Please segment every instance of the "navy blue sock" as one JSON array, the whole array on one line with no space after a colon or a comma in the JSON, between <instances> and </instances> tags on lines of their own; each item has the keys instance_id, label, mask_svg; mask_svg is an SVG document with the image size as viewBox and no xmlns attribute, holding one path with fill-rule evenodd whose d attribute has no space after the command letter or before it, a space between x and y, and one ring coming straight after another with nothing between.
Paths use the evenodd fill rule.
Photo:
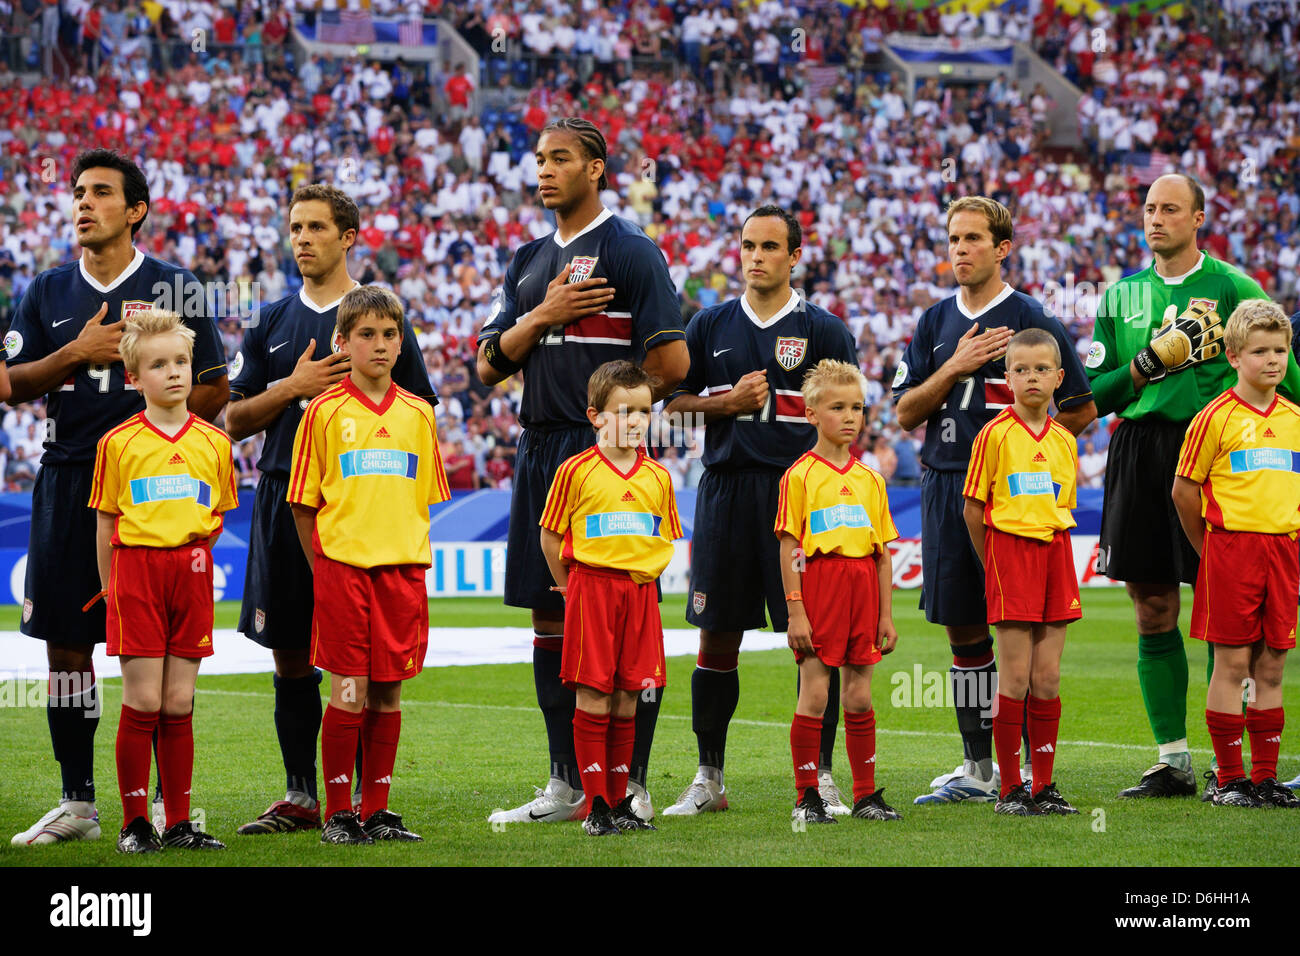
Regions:
<instances>
[{"instance_id":1,"label":"navy blue sock","mask_svg":"<svg viewBox=\"0 0 1300 956\"><path fill-rule=\"evenodd\" d=\"M728 670L705 669L697 666L692 675L692 727L697 737L699 765L724 769L727 729L739 701L739 685L738 670L734 665Z\"/></svg>"},{"instance_id":2,"label":"navy blue sock","mask_svg":"<svg viewBox=\"0 0 1300 956\"><path fill-rule=\"evenodd\" d=\"M977 763L992 760L992 708L997 686L996 677L997 670L992 638L988 637L983 641L970 645L950 645L954 661L949 673L953 694L958 727L962 740L965 759Z\"/></svg>"},{"instance_id":3,"label":"navy blue sock","mask_svg":"<svg viewBox=\"0 0 1300 956\"><path fill-rule=\"evenodd\" d=\"M93 672L51 672L47 705L47 719L55 758L60 764L63 801L95 801L93 765L94 737L99 723L100 711L99 691Z\"/></svg>"},{"instance_id":4,"label":"navy blue sock","mask_svg":"<svg viewBox=\"0 0 1300 956\"><path fill-rule=\"evenodd\" d=\"M286 678L274 675L275 699L275 723L286 774L286 789L305 793L318 800L317 781L317 740L322 718L322 709L319 688L323 674L316 669L312 674L301 678Z\"/></svg>"},{"instance_id":5,"label":"navy blue sock","mask_svg":"<svg viewBox=\"0 0 1300 956\"><path fill-rule=\"evenodd\" d=\"M578 770L573 738L573 724L575 705L575 693L563 685L560 675L562 652L549 650L534 646L533 655L535 686L538 704L542 712L547 732L551 777L564 780L574 789L581 789L581 778Z\"/></svg>"},{"instance_id":6,"label":"navy blue sock","mask_svg":"<svg viewBox=\"0 0 1300 956\"><path fill-rule=\"evenodd\" d=\"M663 694L665 688L649 688L649 694L643 692L638 698L636 714L635 736L630 767L630 780L645 789L648 772L648 763Z\"/></svg>"}]
</instances>

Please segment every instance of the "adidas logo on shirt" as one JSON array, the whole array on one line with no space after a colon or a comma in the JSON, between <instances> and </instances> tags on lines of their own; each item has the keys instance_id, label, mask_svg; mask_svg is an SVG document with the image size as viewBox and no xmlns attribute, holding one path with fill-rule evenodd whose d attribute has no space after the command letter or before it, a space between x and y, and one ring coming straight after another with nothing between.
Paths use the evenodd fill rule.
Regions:
<instances>
[{"instance_id":1,"label":"adidas logo on shirt","mask_svg":"<svg viewBox=\"0 0 1300 956\"><path fill-rule=\"evenodd\" d=\"M385 427L381 426L375 434L375 438L391 438Z\"/></svg>"},{"instance_id":2,"label":"adidas logo on shirt","mask_svg":"<svg viewBox=\"0 0 1300 956\"><path fill-rule=\"evenodd\" d=\"M382 784L391 785L392 780L390 775L386 775L373 781L373 783L378 784Z\"/></svg>"},{"instance_id":3,"label":"adidas logo on shirt","mask_svg":"<svg viewBox=\"0 0 1300 956\"><path fill-rule=\"evenodd\" d=\"M629 490L624 493L621 499L621 501L627 502L632 501L636 501L635 495Z\"/></svg>"},{"instance_id":4,"label":"adidas logo on shirt","mask_svg":"<svg viewBox=\"0 0 1300 956\"><path fill-rule=\"evenodd\" d=\"M174 453L168 463L170 465L186 464L186 459L178 453Z\"/></svg>"},{"instance_id":5,"label":"adidas logo on shirt","mask_svg":"<svg viewBox=\"0 0 1300 956\"><path fill-rule=\"evenodd\" d=\"M1038 748L1037 747L1035 752L1046 753L1054 753L1054 746L1050 743L1048 743Z\"/></svg>"},{"instance_id":6,"label":"adidas logo on shirt","mask_svg":"<svg viewBox=\"0 0 1300 956\"><path fill-rule=\"evenodd\" d=\"M1080 609L1080 601L1076 598L1071 601L1070 609Z\"/></svg>"},{"instance_id":7,"label":"adidas logo on shirt","mask_svg":"<svg viewBox=\"0 0 1300 956\"><path fill-rule=\"evenodd\" d=\"M413 658L408 658L404 669L413 669Z\"/></svg>"},{"instance_id":8,"label":"adidas logo on shirt","mask_svg":"<svg viewBox=\"0 0 1300 956\"><path fill-rule=\"evenodd\" d=\"M211 645L211 641L209 636L205 635L198 644L199 647L205 647Z\"/></svg>"},{"instance_id":9,"label":"adidas logo on shirt","mask_svg":"<svg viewBox=\"0 0 1300 956\"><path fill-rule=\"evenodd\" d=\"M328 781L331 784L347 784L351 782L347 774L345 773L338 776Z\"/></svg>"},{"instance_id":10,"label":"adidas logo on shirt","mask_svg":"<svg viewBox=\"0 0 1300 956\"><path fill-rule=\"evenodd\" d=\"M839 493L842 496L848 496L852 494L851 490L846 486L842 486L842 487Z\"/></svg>"},{"instance_id":11,"label":"adidas logo on shirt","mask_svg":"<svg viewBox=\"0 0 1300 956\"><path fill-rule=\"evenodd\" d=\"M1271 428L1267 428L1263 434L1263 438L1276 438L1275 434L1271 430Z\"/></svg>"},{"instance_id":12,"label":"adidas logo on shirt","mask_svg":"<svg viewBox=\"0 0 1300 956\"><path fill-rule=\"evenodd\" d=\"M580 771L583 773L597 773L602 772L602 769L598 763L594 763Z\"/></svg>"},{"instance_id":13,"label":"adidas logo on shirt","mask_svg":"<svg viewBox=\"0 0 1300 956\"><path fill-rule=\"evenodd\" d=\"M1037 452L1032 460L1035 463L1042 463L1047 461L1046 457L1045 457L1041 451Z\"/></svg>"}]
</instances>

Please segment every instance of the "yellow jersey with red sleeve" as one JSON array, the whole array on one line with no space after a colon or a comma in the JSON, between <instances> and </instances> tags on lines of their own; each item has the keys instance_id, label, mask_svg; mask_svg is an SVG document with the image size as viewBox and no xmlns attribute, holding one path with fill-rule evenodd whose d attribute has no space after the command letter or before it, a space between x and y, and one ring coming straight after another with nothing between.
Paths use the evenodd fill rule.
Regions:
<instances>
[{"instance_id":1,"label":"yellow jersey with red sleeve","mask_svg":"<svg viewBox=\"0 0 1300 956\"><path fill-rule=\"evenodd\" d=\"M1207 523L1220 530L1293 535L1300 530L1300 408L1279 395L1265 413L1242 401L1231 388L1200 411L1189 425L1179 458L1176 474L1201 485L1202 514Z\"/></svg>"},{"instance_id":2,"label":"yellow jersey with red sleeve","mask_svg":"<svg viewBox=\"0 0 1300 956\"><path fill-rule=\"evenodd\" d=\"M780 479L778 508L774 531L778 534L788 534L797 539L805 555L836 554L846 557L867 557L881 553L888 542L899 536L889 511L885 481L880 474L853 458L841 469L810 450L797 460Z\"/></svg>"},{"instance_id":3,"label":"yellow jersey with red sleeve","mask_svg":"<svg viewBox=\"0 0 1300 956\"><path fill-rule=\"evenodd\" d=\"M192 413L175 436L168 436L151 423L142 411L102 436L98 443L89 507L117 516L111 541L114 547L174 548L209 538L223 528L222 513L238 507L231 438L223 431Z\"/></svg>"},{"instance_id":4,"label":"yellow jersey with red sleeve","mask_svg":"<svg viewBox=\"0 0 1300 956\"><path fill-rule=\"evenodd\" d=\"M635 583L642 584L660 577L673 555L673 541L684 537L668 471L641 451L629 472L621 473L596 446L562 462L550 489L539 525L564 538L562 556L566 564L576 561L589 566L627 571Z\"/></svg>"},{"instance_id":5,"label":"yellow jersey with red sleeve","mask_svg":"<svg viewBox=\"0 0 1300 956\"><path fill-rule=\"evenodd\" d=\"M984 503L984 524L1009 534L1051 542L1056 533L1077 526L1070 511L1076 506L1076 487L1078 464L1076 439L1072 433L1049 416L1040 432L1034 433L1011 407L1004 410L982 428L973 443L963 495Z\"/></svg>"},{"instance_id":6,"label":"yellow jersey with red sleeve","mask_svg":"<svg viewBox=\"0 0 1300 956\"><path fill-rule=\"evenodd\" d=\"M430 565L429 506L451 498L439 449L434 411L428 403L393 383L377 406L347 377L311 401L300 423L294 440L288 502L318 509L314 535L315 547L331 560L361 568L397 565Z\"/></svg>"}]
</instances>

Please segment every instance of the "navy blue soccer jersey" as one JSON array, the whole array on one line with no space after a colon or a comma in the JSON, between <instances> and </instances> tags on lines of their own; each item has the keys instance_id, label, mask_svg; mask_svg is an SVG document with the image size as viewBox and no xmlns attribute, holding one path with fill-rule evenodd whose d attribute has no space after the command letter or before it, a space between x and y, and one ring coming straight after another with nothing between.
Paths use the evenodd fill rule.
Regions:
<instances>
[{"instance_id":1,"label":"navy blue soccer jersey","mask_svg":"<svg viewBox=\"0 0 1300 956\"><path fill-rule=\"evenodd\" d=\"M1065 410L1093 400L1089 381L1075 348L1061 323L1032 298L1005 285L1001 294L978 314L969 313L956 294L929 308L921 317L892 383L894 401L932 376L954 353L959 339L977 322L981 331L1004 326L1016 332L1033 326L1050 332L1059 343L1065 375L1053 398L1058 409ZM967 471L972 443L985 424L1014 402L1006 377L1005 364L1002 358L985 364L978 372L956 383L939 409L928 419L921 460L930 468L946 471Z\"/></svg>"},{"instance_id":2,"label":"navy blue soccer jersey","mask_svg":"<svg viewBox=\"0 0 1300 956\"><path fill-rule=\"evenodd\" d=\"M781 311L764 323L759 320L743 296L700 311L691 320L685 334L691 361L690 372L672 396L706 394L710 396L728 392L747 373L764 369L769 390L767 403L759 412L715 420L706 426L703 462L708 469L727 470L758 468L785 469L815 444L817 431L806 419L801 390L803 377L822 359L831 358L858 365L853 339L844 322L829 312L808 302L792 290L790 298Z\"/></svg>"},{"instance_id":3,"label":"navy blue soccer jersey","mask_svg":"<svg viewBox=\"0 0 1300 956\"><path fill-rule=\"evenodd\" d=\"M272 384L290 376L313 338L316 342L313 359L320 360L331 354L339 300L323 308L314 305L301 290L262 309L248 329L231 368L231 401L247 399L262 393ZM305 398L290 403L266 428L262 454L257 466L260 471L287 479L291 471L293 445L298 426L310 400ZM438 401L428 376L416 337L409 318L404 320L401 350L391 373L396 384L436 405Z\"/></svg>"},{"instance_id":4,"label":"navy blue soccer jersey","mask_svg":"<svg viewBox=\"0 0 1300 956\"><path fill-rule=\"evenodd\" d=\"M549 283L571 263L570 283L603 276L616 293L604 312L551 328L526 356L523 365L524 387L519 418L525 428L590 427L586 416L588 379L597 367L608 361L623 359L641 363L649 349L683 338L680 301L662 253L640 228L605 209L584 230L562 243L556 232L519 247L512 259L488 320L478 335L477 344L505 332L544 301Z\"/></svg>"},{"instance_id":5,"label":"navy blue soccer jersey","mask_svg":"<svg viewBox=\"0 0 1300 956\"><path fill-rule=\"evenodd\" d=\"M215 322L206 312L206 297L189 292L200 287L192 273L136 251L132 262L110 285L101 285L85 271L80 259L43 272L34 279L19 302L4 343L10 367L44 359L75 339L106 301L109 307L103 323L110 324L157 305L181 312L184 323L196 332L192 364L196 385L217 380L227 375L224 354ZM42 464L94 464L97 443L105 433L145 408L144 397L127 382L124 365L120 361L105 365L87 363L76 368L59 388L47 393L47 430Z\"/></svg>"}]
</instances>

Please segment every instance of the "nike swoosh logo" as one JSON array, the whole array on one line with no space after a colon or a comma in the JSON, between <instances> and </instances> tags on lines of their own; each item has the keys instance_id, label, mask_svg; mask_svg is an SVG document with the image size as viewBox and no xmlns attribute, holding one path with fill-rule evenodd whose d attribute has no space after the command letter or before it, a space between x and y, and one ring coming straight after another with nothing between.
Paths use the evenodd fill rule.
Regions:
<instances>
[{"instance_id":1,"label":"nike swoosh logo","mask_svg":"<svg viewBox=\"0 0 1300 956\"><path fill-rule=\"evenodd\" d=\"M697 811L701 810L710 802L706 799L706 800L695 804Z\"/></svg>"},{"instance_id":2,"label":"nike swoosh logo","mask_svg":"<svg viewBox=\"0 0 1300 956\"><path fill-rule=\"evenodd\" d=\"M278 349L289 343L283 342L272 347L268 350L268 354L274 353Z\"/></svg>"},{"instance_id":3,"label":"nike swoosh logo","mask_svg":"<svg viewBox=\"0 0 1300 956\"><path fill-rule=\"evenodd\" d=\"M531 820L536 821L541 820L554 815L559 811L554 811L544 814L539 815L529 810L529 816Z\"/></svg>"},{"instance_id":4,"label":"nike swoosh logo","mask_svg":"<svg viewBox=\"0 0 1300 956\"><path fill-rule=\"evenodd\" d=\"M940 348L942 348L944 343L940 343L942 344L935 346L932 350L932 352L936 351Z\"/></svg>"},{"instance_id":5,"label":"nike swoosh logo","mask_svg":"<svg viewBox=\"0 0 1300 956\"><path fill-rule=\"evenodd\" d=\"M725 349L719 350L713 352L713 357L716 357L724 353L733 350L730 347Z\"/></svg>"},{"instance_id":6,"label":"nike swoosh logo","mask_svg":"<svg viewBox=\"0 0 1300 956\"><path fill-rule=\"evenodd\" d=\"M52 328L56 328L62 324L65 324L66 322L73 321L73 318L68 318L63 320L52 322Z\"/></svg>"},{"instance_id":7,"label":"nike swoosh logo","mask_svg":"<svg viewBox=\"0 0 1300 956\"><path fill-rule=\"evenodd\" d=\"M528 273L522 278L521 278L517 284L517 288L521 286L532 273ZM530 814L531 817L531 811Z\"/></svg>"}]
</instances>

